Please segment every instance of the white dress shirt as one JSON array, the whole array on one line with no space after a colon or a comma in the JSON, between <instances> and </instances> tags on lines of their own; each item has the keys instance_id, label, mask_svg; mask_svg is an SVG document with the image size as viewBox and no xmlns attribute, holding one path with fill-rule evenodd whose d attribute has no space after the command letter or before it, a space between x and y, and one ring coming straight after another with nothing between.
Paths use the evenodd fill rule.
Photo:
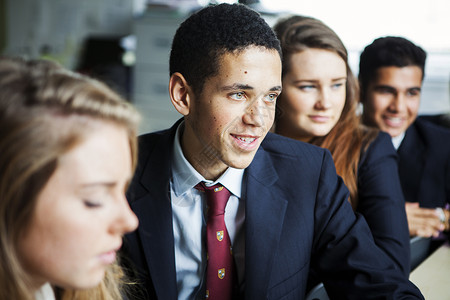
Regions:
<instances>
[{"instance_id":1,"label":"white dress shirt","mask_svg":"<svg viewBox=\"0 0 450 300\"><path fill-rule=\"evenodd\" d=\"M35 299L38 300L55 300L55 295L53 289L49 283L45 283L40 289L35 292Z\"/></svg>"},{"instance_id":2,"label":"white dress shirt","mask_svg":"<svg viewBox=\"0 0 450 300\"><path fill-rule=\"evenodd\" d=\"M400 146L405 136L405 132L404 132L399 135L395 137L393 137L391 138L395 149L396 149L397 151Z\"/></svg>"},{"instance_id":3,"label":"white dress shirt","mask_svg":"<svg viewBox=\"0 0 450 300\"><path fill-rule=\"evenodd\" d=\"M181 133L184 128L184 122L182 122L176 132L173 151L172 178L170 183L173 226L178 299L204 299L204 281L206 265L206 220L205 216L206 200L203 193L194 188L199 182L204 181L207 186L220 183L230 191L231 195L225 209L225 222L230 239L237 268L239 285L243 288L244 274L245 235L244 231L245 207L244 202L241 197L241 191L244 169L235 169L230 167L214 182L206 179L194 169L184 156L180 143Z\"/></svg>"}]
</instances>

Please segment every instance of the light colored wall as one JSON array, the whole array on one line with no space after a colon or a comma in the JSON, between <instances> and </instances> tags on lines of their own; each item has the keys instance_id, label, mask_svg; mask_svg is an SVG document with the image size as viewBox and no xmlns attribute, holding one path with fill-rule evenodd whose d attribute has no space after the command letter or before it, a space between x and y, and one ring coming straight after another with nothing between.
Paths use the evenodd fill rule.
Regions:
<instances>
[{"instance_id":1,"label":"light colored wall","mask_svg":"<svg viewBox=\"0 0 450 300\"><path fill-rule=\"evenodd\" d=\"M19 55L36 58L44 55L56 59L67 67L72 68L76 65L84 38L90 35L112 35L117 36L130 34L132 30L133 6L133 1L129 0L6 0L7 45L3 53L11 55Z\"/></svg>"}]
</instances>

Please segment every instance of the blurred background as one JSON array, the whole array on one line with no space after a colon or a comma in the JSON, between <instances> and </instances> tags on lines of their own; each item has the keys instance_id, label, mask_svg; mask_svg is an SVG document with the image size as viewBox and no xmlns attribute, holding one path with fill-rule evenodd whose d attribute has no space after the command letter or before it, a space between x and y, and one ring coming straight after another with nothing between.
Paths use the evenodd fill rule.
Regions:
<instances>
[{"instance_id":1,"label":"blurred background","mask_svg":"<svg viewBox=\"0 0 450 300\"><path fill-rule=\"evenodd\" d=\"M168 60L172 38L177 27L188 15L206 5L225 2L230 3L241 2L259 11L269 24L273 25L278 18L293 13L311 16L320 19L336 31L348 48L353 71L357 74L360 51L377 37L389 35L404 36L425 49L428 54L421 106L418 114L437 114L450 113L450 0L383 0L373 1L343 0L339 1L329 0L265 0L219 1L197 0L6 0L0 0L0 53L35 58L43 57L55 60L67 67L103 80L137 106L144 118L140 129L141 133L167 128L180 117L171 104L168 97Z\"/></svg>"}]
</instances>

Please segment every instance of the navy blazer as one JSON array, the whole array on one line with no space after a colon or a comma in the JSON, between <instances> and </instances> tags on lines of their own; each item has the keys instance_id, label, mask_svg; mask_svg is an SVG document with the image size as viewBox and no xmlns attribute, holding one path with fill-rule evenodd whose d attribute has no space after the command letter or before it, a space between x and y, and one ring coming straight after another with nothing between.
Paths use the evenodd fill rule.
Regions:
<instances>
[{"instance_id":1,"label":"navy blazer","mask_svg":"<svg viewBox=\"0 0 450 300\"><path fill-rule=\"evenodd\" d=\"M438 207L443 207L450 202L450 130L427 121L423 120L419 117L408 129L402 142L398 149L399 159L399 173L405 200L409 202L419 202L421 207L433 208Z\"/></svg>"},{"instance_id":2,"label":"navy blazer","mask_svg":"<svg viewBox=\"0 0 450 300\"><path fill-rule=\"evenodd\" d=\"M348 201L348 190L336 173L331 156L328 151L314 146L269 133L258 150L252 162L244 173L242 197L245 197L245 299L304 299L307 280L310 268L317 272L331 297L337 299L423 299L419 290L407 279L386 254L375 245L369 228L363 217L354 213ZM135 267L146 299L158 299L171 300L177 298L174 244L169 184L171 176L171 155L177 123L171 129L141 136L139 143L139 165L128 193L129 203L141 222L138 229L125 237L124 251L125 265L129 262Z\"/></svg>"},{"instance_id":3,"label":"navy blazer","mask_svg":"<svg viewBox=\"0 0 450 300\"><path fill-rule=\"evenodd\" d=\"M375 240L376 244L388 254L396 263L399 268L404 272L405 276L409 276L410 270L410 241L409 232L402 190L398 173L398 158L397 153L391 141L391 136L381 130L377 136L363 153L358 166L358 203L356 211L361 213L365 218L370 228Z\"/></svg>"}]
</instances>

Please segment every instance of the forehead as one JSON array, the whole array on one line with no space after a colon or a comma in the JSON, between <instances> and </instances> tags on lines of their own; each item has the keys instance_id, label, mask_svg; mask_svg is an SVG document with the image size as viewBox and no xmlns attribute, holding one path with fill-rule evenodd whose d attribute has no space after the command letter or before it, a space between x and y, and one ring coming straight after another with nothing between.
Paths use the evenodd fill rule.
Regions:
<instances>
[{"instance_id":1,"label":"forehead","mask_svg":"<svg viewBox=\"0 0 450 300\"><path fill-rule=\"evenodd\" d=\"M293 70L297 73L305 73L312 77L326 74L332 76L340 76L345 75L346 71L346 63L343 58L333 51L323 49L309 48L302 51L291 54L290 61L292 65L291 68Z\"/></svg>"},{"instance_id":2,"label":"forehead","mask_svg":"<svg viewBox=\"0 0 450 300\"><path fill-rule=\"evenodd\" d=\"M393 66L383 67L377 69L375 78L374 79L376 85L388 85L394 87L403 88L420 87L422 83L422 71L420 67L416 66L397 67Z\"/></svg>"},{"instance_id":3,"label":"forehead","mask_svg":"<svg viewBox=\"0 0 450 300\"><path fill-rule=\"evenodd\" d=\"M96 181L112 181L119 177L123 172L124 176L130 163L131 158L128 140L128 133L124 127L110 122L102 122L100 121L92 124L91 131L85 133L81 141L59 158L57 171L67 173L66 177L71 179L73 183ZM109 162L115 162L113 165Z\"/></svg>"},{"instance_id":4,"label":"forehead","mask_svg":"<svg viewBox=\"0 0 450 300\"><path fill-rule=\"evenodd\" d=\"M281 85L281 58L278 51L255 46L250 46L243 50L232 52L227 52L221 55L218 75L214 78L222 83L230 82L238 80L242 83L252 83L257 86L263 88L264 84L273 85L269 87L271 88L274 86Z\"/></svg>"}]
</instances>

